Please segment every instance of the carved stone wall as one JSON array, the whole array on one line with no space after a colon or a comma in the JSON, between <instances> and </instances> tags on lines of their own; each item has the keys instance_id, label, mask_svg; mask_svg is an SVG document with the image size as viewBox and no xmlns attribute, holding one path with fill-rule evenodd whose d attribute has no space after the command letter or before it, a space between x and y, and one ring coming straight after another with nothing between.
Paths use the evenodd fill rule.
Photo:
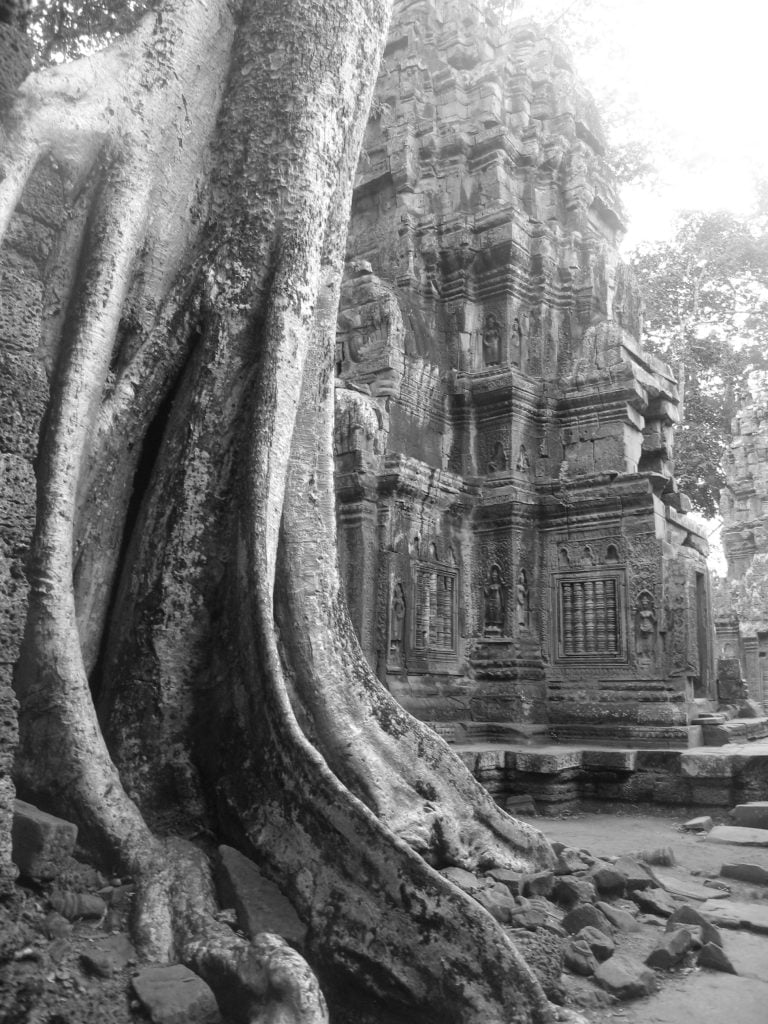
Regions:
<instances>
[{"instance_id":1,"label":"carved stone wall","mask_svg":"<svg viewBox=\"0 0 768 1024\"><path fill-rule=\"evenodd\" d=\"M705 544L684 514L671 469L672 429L677 419L678 390L669 368L639 347L641 303L631 275L617 257L621 215L593 105L574 76L567 53L529 22L503 39L491 16L471 2L399 2L376 91L353 201L337 348L337 484L342 561L355 620L370 662L407 708L430 722L544 722L593 731L606 725L605 700L614 701L625 725L686 730L698 697L712 684L712 651L699 620L691 624L691 600L704 569Z\"/></svg>"},{"instance_id":2,"label":"carved stone wall","mask_svg":"<svg viewBox=\"0 0 768 1024\"><path fill-rule=\"evenodd\" d=\"M728 578L718 586L716 594L718 657L725 660L739 659L749 698L768 708L768 373L754 373L751 379L752 396L738 412L731 425L731 442L726 459L726 486L721 493L720 508L723 524L723 544L728 565ZM723 698L729 702L736 699L737 694L724 665L723 678Z\"/></svg>"}]
</instances>

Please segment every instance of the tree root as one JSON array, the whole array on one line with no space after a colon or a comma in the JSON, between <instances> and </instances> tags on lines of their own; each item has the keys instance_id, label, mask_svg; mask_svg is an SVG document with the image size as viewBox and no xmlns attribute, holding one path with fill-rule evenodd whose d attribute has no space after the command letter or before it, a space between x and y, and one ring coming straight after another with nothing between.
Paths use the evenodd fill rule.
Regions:
<instances>
[{"instance_id":1,"label":"tree root","mask_svg":"<svg viewBox=\"0 0 768 1024\"><path fill-rule=\"evenodd\" d=\"M208 859L194 845L173 838L158 845L152 858L138 868L133 933L142 955L160 962L182 962L210 984L221 1009L231 1020L245 1024L327 1024L327 1008L315 976L306 961L279 936L265 933L246 940L215 918L217 904Z\"/></svg>"}]
</instances>

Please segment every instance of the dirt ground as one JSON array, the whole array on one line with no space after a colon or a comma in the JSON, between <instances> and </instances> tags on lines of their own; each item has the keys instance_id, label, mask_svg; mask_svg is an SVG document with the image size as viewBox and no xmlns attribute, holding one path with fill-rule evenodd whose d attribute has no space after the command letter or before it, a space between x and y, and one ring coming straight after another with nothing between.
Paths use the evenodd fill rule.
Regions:
<instances>
[{"instance_id":1,"label":"dirt ground","mask_svg":"<svg viewBox=\"0 0 768 1024\"><path fill-rule=\"evenodd\" d=\"M669 971L659 992L652 996L603 1010L586 1010L586 1016L595 1024L709 1024L768 1024L768 936L740 929L722 929L725 950L737 971L737 976L690 967ZM768 886L754 886L719 877L722 863L753 863L768 869L768 849L709 842L704 835L683 831L682 822L701 815L701 810L644 813L632 810L613 809L599 813L580 813L552 819L538 817L527 819L553 840L588 850L594 855L607 857L667 847L673 850L680 874L694 881L717 880L727 883L735 900L768 902ZM731 823L726 813L711 814L715 823ZM690 900L692 907L701 906L694 900Z\"/></svg>"}]
</instances>

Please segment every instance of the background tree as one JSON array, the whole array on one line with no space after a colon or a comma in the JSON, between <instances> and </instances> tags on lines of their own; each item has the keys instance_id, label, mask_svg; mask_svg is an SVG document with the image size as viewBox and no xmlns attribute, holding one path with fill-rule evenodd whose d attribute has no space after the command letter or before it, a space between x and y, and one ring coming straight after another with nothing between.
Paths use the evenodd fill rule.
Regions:
<instances>
[{"instance_id":1,"label":"background tree","mask_svg":"<svg viewBox=\"0 0 768 1024\"><path fill-rule=\"evenodd\" d=\"M231 0L162 0L104 50L33 73L17 93L1 138L0 229L6 252L4 295L12 297L40 272L41 297L28 308L40 337L5 366L19 403L30 363L38 368L33 399L47 395L36 465L38 502L30 559L27 626L16 674L21 737L15 768L22 793L75 819L84 841L137 876L137 939L151 956L188 962L212 984L224 1009L240 1020L266 1019L276 1001L285 1020L320 1021L326 1013L311 974L292 950L271 938L248 944L215 920L206 856L182 837L191 826L224 837L257 859L291 898L309 927L308 956L342 1015L357 1021L546 1021L551 1015L541 988L504 931L480 906L436 871L441 866L537 868L552 864L551 848L538 832L504 815L437 735L401 710L366 666L343 602L336 565L332 439L335 318L352 177L390 9L378 0ZM30 216L42 246L23 233Z\"/></svg>"},{"instance_id":2,"label":"background tree","mask_svg":"<svg viewBox=\"0 0 768 1024\"><path fill-rule=\"evenodd\" d=\"M640 247L632 256L632 265L640 280L646 307L644 344L674 366L681 382L683 398L683 418L675 439L675 468L682 489L691 497L694 507L709 518L717 514L720 489L725 485L722 463L729 441L731 419L747 391L750 370L766 367L765 339L768 334L768 238L758 216L745 222L726 212L713 213L689 212L681 215L673 241Z\"/></svg>"}]
</instances>

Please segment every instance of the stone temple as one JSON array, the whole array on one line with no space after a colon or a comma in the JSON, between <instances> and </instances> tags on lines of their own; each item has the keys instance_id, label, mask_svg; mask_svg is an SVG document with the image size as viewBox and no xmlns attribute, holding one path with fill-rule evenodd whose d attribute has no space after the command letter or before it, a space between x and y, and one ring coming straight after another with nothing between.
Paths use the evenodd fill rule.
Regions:
<instances>
[{"instance_id":1,"label":"stone temple","mask_svg":"<svg viewBox=\"0 0 768 1024\"><path fill-rule=\"evenodd\" d=\"M622 220L599 122L590 99L574 76L567 51L531 24L519 24L506 38L472 3L415 1L398 3L359 166L349 233L347 270L338 323L336 444L337 500L342 571L352 615L367 657L381 679L406 708L455 743L513 733L640 747L689 746L702 742L699 718L716 702L715 645L705 541L688 516L673 474L672 429L678 418L678 390L670 368L640 348L641 301L630 273L617 256Z\"/></svg>"}]
</instances>

